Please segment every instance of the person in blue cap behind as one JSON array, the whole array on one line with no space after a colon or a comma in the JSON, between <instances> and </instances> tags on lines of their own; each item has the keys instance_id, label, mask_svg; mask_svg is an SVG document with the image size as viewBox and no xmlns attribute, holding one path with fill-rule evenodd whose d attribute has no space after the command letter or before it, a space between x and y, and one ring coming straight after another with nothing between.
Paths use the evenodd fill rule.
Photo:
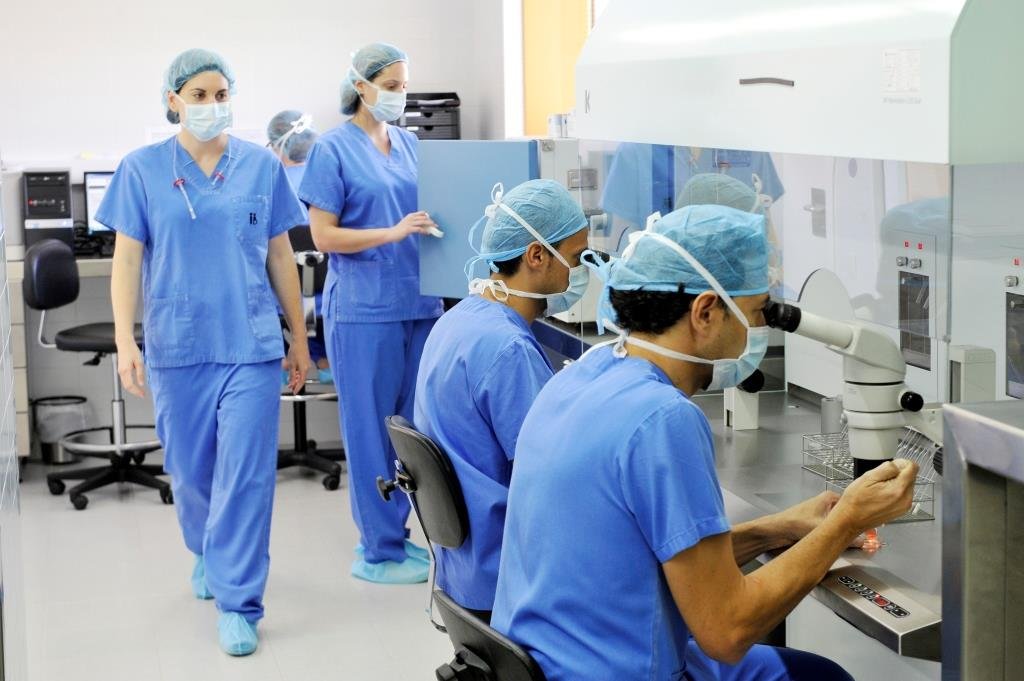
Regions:
<instances>
[{"instance_id":1,"label":"person in blue cap behind","mask_svg":"<svg viewBox=\"0 0 1024 681\"><path fill-rule=\"evenodd\" d=\"M784 288L782 266L782 245L771 218L771 207L774 200L772 196L761 193L761 179L754 174L752 184L745 183L729 175L722 173L701 173L690 178L680 191L675 200L675 208L679 209L689 205L721 205L764 216L766 223L765 231L769 247L769 284L771 295L793 299L797 297L794 292Z\"/></svg>"},{"instance_id":2,"label":"person in blue cap behind","mask_svg":"<svg viewBox=\"0 0 1024 681\"><path fill-rule=\"evenodd\" d=\"M606 283L601 313L619 338L596 348L556 375L540 391L518 434L492 625L531 652L549 681L604 679L851 680L836 664L809 653L757 645L818 582L843 550L856 542L861 532L901 515L910 507L917 466L903 459L884 464L853 482L841 499L828 492L777 514L730 528L716 474L710 424L691 398L700 390L736 386L755 369L766 344L763 308L768 299L767 252L763 217L724 206L693 205L671 213L632 237L621 259L597 268ZM748 576L738 568L766 550L789 547L786 552Z\"/></svg>"},{"instance_id":3,"label":"person in blue cap behind","mask_svg":"<svg viewBox=\"0 0 1024 681\"><path fill-rule=\"evenodd\" d=\"M530 327L535 319L567 310L584 294L589 280L587 268L580 263L580 256L587 247L588 222L580 206L566 189L552 180L530 180L503 194L500 185L495 188L492 204L487 207L479 255L467 264L471 273L482 262L488 266L487 278L471 278L469 296L442 316L427 339L418 374L414 424L437 443L452 461L466 501L470 531L464 545L457 549L435 548L437 585L462 606L476 612L485 621L489 619L496 586L508 488L519 429L540 388L553 376L553 369Z\"/></svg>"},{"instance_id":4,"label":"person in blue cap behind","mask_svg":"<svg viewBox=\"0 0 1024 681\"><path fill-rule=\"evenodd\" d=\"M386 503L377 492L376 477L393 475L395 455L383 424L386 416L398 414L412 420L416 374L424 342L443 308L439 298L420 296L419 238L432 232L441 234L427 213L417 210L417 137L391 123L403 114L408 80L408 57L395 46L378 43L361 48L355 55L341 87L341 112L353 118L321 136L310 152L298 196L309 206L312 234L318 250L331 254L323 301L326 342L331 366L338 377L339 413L347 454L351 510L361 538L350 573L357 578L380 583L423 583L429 575L429 552L407 541L406 524L410 508L404 494Z\"/></svg>"},{"instance_id":5,"label":"person in blue cap behind","mask_svg":"<svg viewBox=\"0 0 1024 681\"><path fill-rule=\"evenodd\" d=\"M157 432L165 451L165 468L171 477L175 505L187 548L195 555L191 586L197 599L215 599L220 615L218 623L220 646L230 655L246 655L257 649L257 623L264 615L263 596L269 568L269 536L277 457L280 388L278 368L284 352L275 296L296 339L285 360L293 393L302 387L310 362L304 330L297 275L287 230L304 222L304 214L279 161L263 147L229 136L223 131L231 125L234 76L224 60L213 52L193 48L175 58L165 75L161 93L168 120L182 126L176 137L133 151L120 163L97 214L97 220L117 232L111 278L119 373L126 390L141 397L147 375L153 392ZM141 290L144 307L145 357L133 338L134 317Z\"/></svg>"},{"instance_id":6,"label":"person in blue cap behind","mask_svg":"<svg viewBox=\"0 0 1024 681\"><path fill-rule=\"evenodd\" d=\"M318 135L313 126L313 119L311 115L297 110L286 110L274 115L267 127L268 146L281 160L286 174L293 189L298 190L305 172L308 154ZM308 341L311 358L316 364L320 383L326 384L333 382L322 334L318 334L314 337L310 337ZM314 304L317 314L322 314L322 291L315 294ZM308 212L303 204L306 219L303 224L308 225Z\"/></svg>"},{"instance_id":7,"label":"person in blue cap behind","mask_svg":"<svg viewBox=\"0 0 1024 681\"><path fill-rule=\"evenodd\" d=\"M319 136L313 126L313 116L297 110L284 110L275 115L268 124L267 129L268 145L282 161L292 187L297 191L304 175L308 153Z\"/></svg>"}]
</instances>

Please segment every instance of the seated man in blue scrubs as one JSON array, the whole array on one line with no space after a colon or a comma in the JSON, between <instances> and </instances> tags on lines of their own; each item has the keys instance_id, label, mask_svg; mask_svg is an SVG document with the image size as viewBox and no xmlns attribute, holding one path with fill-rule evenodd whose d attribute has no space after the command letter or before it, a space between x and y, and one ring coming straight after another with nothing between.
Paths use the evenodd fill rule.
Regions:
<instances>
[{"instance_id":1,"label":"seated man in blue scrubs","mask_svg":"<svg viewBox=\"0 0 1024 681\"><path fill-rule=\"evenodd\" d=\"M532 653L550 681L589 679L850 680L849 675L834 663L809 653L756 645L821 580L835 559L864 532L909 510L917 466L903 459L885 463L852 483L840 499L826 493L782 512L730 528L715 470L713 443L708 419L689 397L701 390L735 386L755 370L767 343L762 309L768 300L767 251L763 217L723 206L695 205L672 212L632 239L622 258L601 268L606 284L600 312L619 336L617 341L596 348L547 382L525 419L517 445L492 625ZM738 568L765 551L784 547L789 550L747 576Z\"/></svg>"},{"instance_id":2,"label":"seated man in blue scrubs","mask_svg":"<svg viewBox=\"0 0 1024 681\"><path fill-rule=\"evenodd\" d=\"M437 584L457 602L488 621L494 598L509 482L520 426L537 393L553 374L552 367L529 327L537 317L564 311L583 295L588 282L588 270L580 264L580 255L587 247L588 223L580 207L566 189L551 180L532 180L517 186L488 207L479 256L469 263L468 270L481 260L491 266L490 278L471 281L470 295L441 317L426 341L418 372L414 420L417 428L437 442L449 456L460 480L467 506L470 529L465 545L454 551L437 546Z\"/></svg>"}]
</instances>

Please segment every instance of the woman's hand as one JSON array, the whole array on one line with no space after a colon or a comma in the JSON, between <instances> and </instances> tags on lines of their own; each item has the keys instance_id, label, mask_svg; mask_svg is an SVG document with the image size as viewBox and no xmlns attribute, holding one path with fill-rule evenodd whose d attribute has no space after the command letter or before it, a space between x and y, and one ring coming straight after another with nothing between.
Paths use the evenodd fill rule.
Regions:
<instances>
[{"instance_id":1,"label":"woman's hand","mask_svg":"<svg viewBox=\"0 0 1024 681\"><path fill-rule=\"evenodd\" d=\"M288 353L284 361L284 368L289 374L288 388L290 389L293 395L298 394L304 385L309 371L311 369L312 363L307 345L304 343L291 342Z\"/></svg>"},{"instance_id":2,"label":"woman's hand","mask_svg":"<svg viewBox=\"0 0 1024 681\"><path fill-rule=\"evenodd\" d=\"M145 398L145 373L143 356L137 344L133 341L129 344L119 345L117 354L118 362L118 372L124 388L131 394L141 398Z\"/></svg>"},{"instance_id":3,"label":"woman's hand","mask_svg":"<svg viewBox=\"0 0 1024 681\"><path fill-rule=\"evenodd\" d=\"M398 242L413 234L429 234L431 229L437 229L437 225L425 211L418 211L407 215L396 225L390 228L393 242Z\"/></svg>"}]
</instances>

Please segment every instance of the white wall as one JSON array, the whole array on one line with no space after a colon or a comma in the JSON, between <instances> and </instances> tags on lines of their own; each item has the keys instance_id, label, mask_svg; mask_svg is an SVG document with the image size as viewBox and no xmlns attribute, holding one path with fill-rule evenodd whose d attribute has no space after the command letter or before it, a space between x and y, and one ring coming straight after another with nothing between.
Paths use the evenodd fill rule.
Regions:
<instances>
[{"instance_id":1,"label":"white wall","mask_svg":"<svg viewBox=\"0 0 1024 681\"><path fill-rule=\"evenodd\" d=\"M197 45L217 50L229 60L239 81L234 113L237 128L262 129L276 111L293 107L312 112L321 131L340 123L337 92L353 51L367 42L388 41L410 53L411 91L456 90L463 101L464 138L504 137L502 2L498 0L390 0L384 4L348 0L311 0L296 4L228 0L214 4L208 1L144 2L123 0L59 1L55 3L5 2L0 27L0 149L5 161L65 161L82 153L114 158L146 142L146 127L166 125L161 104L161 83L164 69L179 51Z\"/></svg>"},{"instance_id":2,"label":"white wall","mask_svg":"<svg viewBox=\"0 0 1024 681\"><path fill-rule=\"evenodd\" d=\"M20 1L4 2L0 22L0 148L4 162L100 168L146 142L146 128L165 125L161 95L162 71L182 49L200 45L222 52L237 73L238 91L234 105L236 128L263 129L271 116L286 107L311 111L320 130L328 129L344 120L338 112L340 82L350 62L350 53L369 42L386 40L409 52L412 91L457 91L463 101L463 137L473 139L505 137L503 6L502 0L392 0L378 4L348 0L313 0L293 4L228 0L218 3L183 0L174 3L113 0L38 2ZM79 394L89 398L93 420L108 422L111 374L108 359L99 367L82 367L83 355L43 350L30 340L30 395ZM49 336L66 325L110 320L109 278L83 279L79 302L48 315ZM324 441L338 438L337 412L333 403L309 407L310 435ZM127 397L130 422L152 423L151 401ZM290 408L282 412L282 441L291 442ZM81 160L82 154L110 158L110 162ZM38 316L31 313L26 322L34 335Z\"/></svg>"}]
</instances>

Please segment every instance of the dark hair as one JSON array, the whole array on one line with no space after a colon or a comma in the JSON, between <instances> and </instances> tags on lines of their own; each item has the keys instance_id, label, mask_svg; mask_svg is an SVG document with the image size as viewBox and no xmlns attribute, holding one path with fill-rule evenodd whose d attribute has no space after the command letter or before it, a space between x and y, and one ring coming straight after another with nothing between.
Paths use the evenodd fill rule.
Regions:
<instances>
[{"instance_id":1,"label":"dark hair","mask_svg":"<svg viewBox=\"0 0 1024 681\"><path fill-rule=\"evenodd\" d=\"M655 334L663 333L689 313L691 305L698 296L685 292L684 285L680 284L676 292L667 292L636 290L631 291L610 289L610 300L616 314L619 326L628 331Z\"/></svg>"},{"instance_id":2,"label":"dark hair","mask_svg":"<svg viewBox=\"0 0 1024 681\"><path fill-rule=\"evenodd\" d=\"M518 271L522 261L522 255L508 260L493 263L500 274L504 276L514 276ZM569 237L565 237L567 238L551 244L551 247L557 251L560 247Z\"/></svg>"}]
</instances>

